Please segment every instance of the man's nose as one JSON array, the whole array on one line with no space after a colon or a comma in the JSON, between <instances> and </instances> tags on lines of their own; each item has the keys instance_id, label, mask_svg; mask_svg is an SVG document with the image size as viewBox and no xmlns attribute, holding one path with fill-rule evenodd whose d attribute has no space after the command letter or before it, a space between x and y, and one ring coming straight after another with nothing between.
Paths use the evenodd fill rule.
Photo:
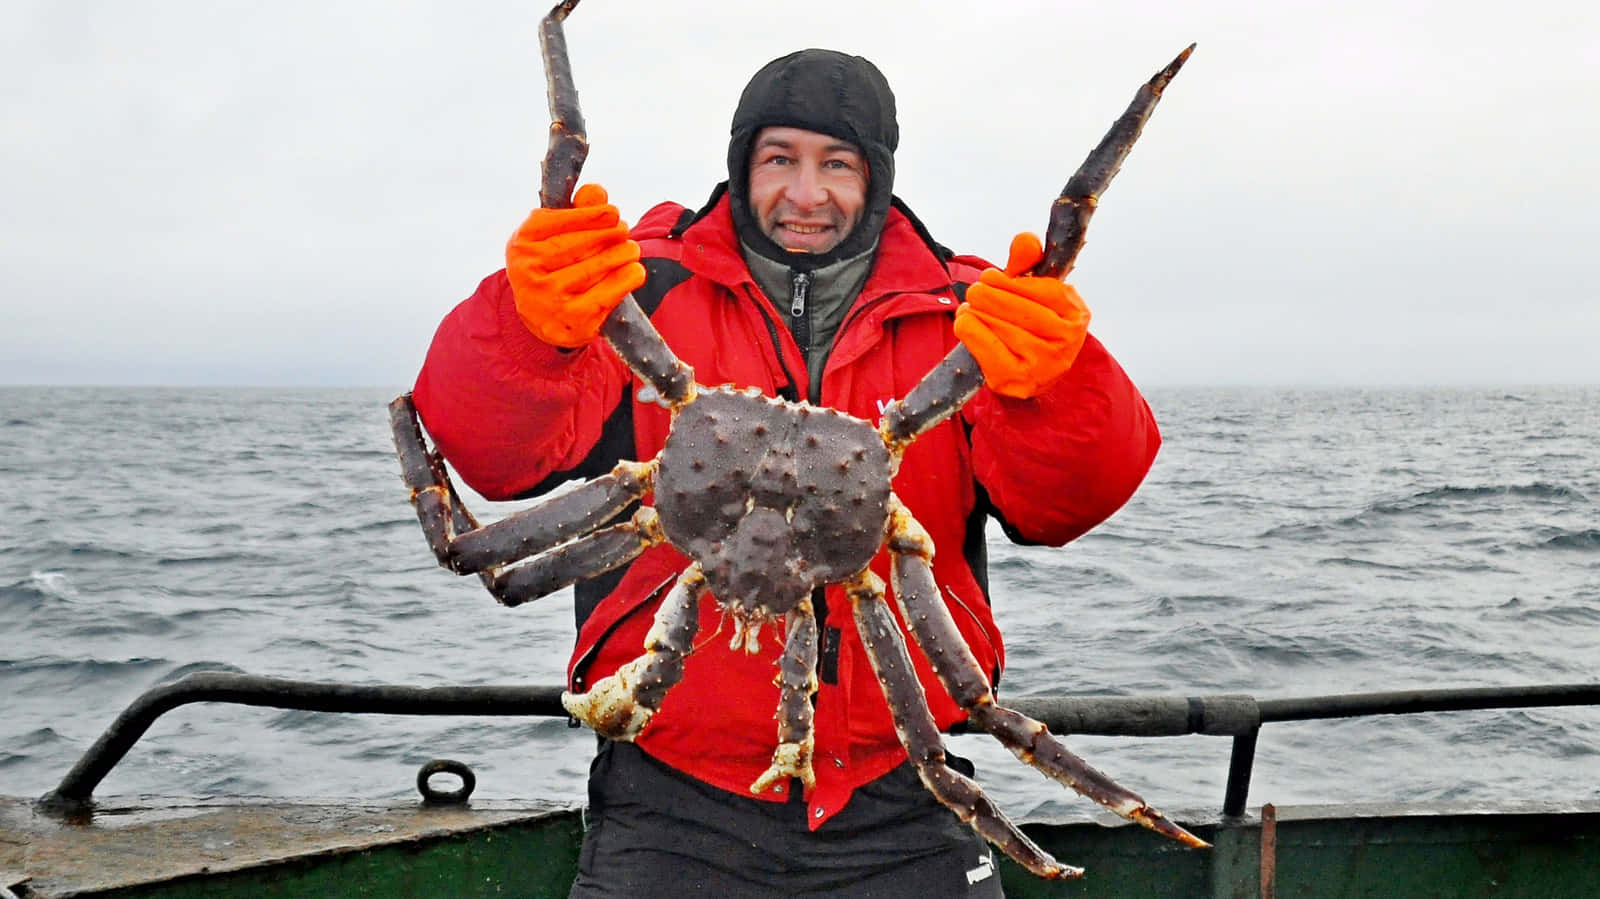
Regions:
<instances>
[{"instance_id":1,"label":"man's nose","mask_svg":"<svg viewBox=\"0 0 1600 899\"><path fill-rule=\"evenodd\" d=\"M795 175L787 191L791 203L802 209L814 208L827 202L828 195L823 183L820 170L817 166L801 165L795 167Z\"/></svg>"}]
</instances>

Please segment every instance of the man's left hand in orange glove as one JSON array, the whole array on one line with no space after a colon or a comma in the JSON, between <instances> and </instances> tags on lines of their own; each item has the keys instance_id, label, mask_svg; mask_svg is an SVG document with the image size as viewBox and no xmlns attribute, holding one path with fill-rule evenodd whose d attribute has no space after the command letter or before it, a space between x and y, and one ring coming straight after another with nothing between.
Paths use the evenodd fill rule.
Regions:
<instances>
[{"instance_id":1,"label":"man's left hand in orange glove","mask_svg":"<svg viewBox=\"0 0 1600 899\"><path fill-rule=\"evenodd\" d=\"M1035 397L1072 366L1087 336L1090 312L1074 288L1056 279L1023 275L1043 258L1043 247L1037 235L1022 233L1013 238L1005 271L989 268L967 291L965 303L957 310L953 329L957 337L975 357L991 390L1011 398Z\"/></svg>"}]
</instances>

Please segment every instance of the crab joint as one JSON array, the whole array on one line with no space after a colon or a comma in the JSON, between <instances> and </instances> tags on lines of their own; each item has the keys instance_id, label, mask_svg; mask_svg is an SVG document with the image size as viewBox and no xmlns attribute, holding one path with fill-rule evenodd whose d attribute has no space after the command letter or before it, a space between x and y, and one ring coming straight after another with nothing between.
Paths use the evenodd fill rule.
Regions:
<instances>
[{"instance_id":1,"label":"crab joint","mask_svg":"<svg viewBox=\"0 0 1600 899\"><path fill-rule=\"evenodd\" d=\"M631 492L636 496L645 494L653 489L660 461L654 459L647 462L624 460L618 463L610 472Z\"/></svg>"},{"instance_id":2,"label":"crab joint","mask_svg":"<svg viewBox=\"0 0 1600 899\"><path fill-rule=\"evenodd\" d=\"M930 563L934 554L934 542L928 533L899 499L891 494L889 502L889 515L887 528L888 538L886 542L887 548L897 554L918 556Z\"/></svg>"},{"instance_id":3,"label":"crab joint","mask_svg":"<svg viewBox=\"0 0 1600 899\"><path fill-rule=\"evenodd\" d=\"M646 506L638 509L632 517L631 521L641 541L645 547L650 547L665 541L666 537L661 525L659 516L654 508Z\"/></svg>"},{"instance_id":4,"label":"crab joint","mask_svg":"<svg viewBox=\"0 0 1600 899\"><path fill-rule=\"evenodd\" d=\"M812 763L813 745L809 735L804 743L782 743L775 750L771 766L749 787L751 793L758 794L790 778L800 778L807 792L815 788L815 775Z\"/></svg>"}]
</instances>

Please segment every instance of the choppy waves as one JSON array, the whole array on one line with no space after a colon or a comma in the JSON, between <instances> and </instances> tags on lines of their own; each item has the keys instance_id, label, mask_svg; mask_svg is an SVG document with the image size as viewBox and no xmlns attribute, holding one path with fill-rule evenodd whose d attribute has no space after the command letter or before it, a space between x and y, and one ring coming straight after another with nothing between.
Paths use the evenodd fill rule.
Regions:
<instances>
[{"instance_id":1,"label":"choppy waves","mask_svg":"<svg viewBox=\"0 0 1600 899\"><path fill-rule=\"evenodd\" d=\"M1531 391L1155 391L1151 396L1167 442L1144 490L1110 522L1066 549L1015 547L991 532L991 583L1009 654L1003 694L1245 693L1273 697L1412 688L1597 681L1600 647L1600 473L1590 462L1600 441L1600 390ZM195 671L231 671L307 680L419 684L560 683L571 644L571 599L563 594L511 611L432 563L407 503L390 454L384 391L1 390L0 470L19 506L0 526L0 606L9 638L0 649L0 775L4 794L43 794L138 693ZM194 705L164 717L104 784L104 793L198 793L379 797L406 796L422 762L446 755L474 765L481 795L580 800L593 738L559 720L423 719ZM1262 733L1253 802L1594 796L1600 709L1534 710L1275 725ZM1227 740L1193 737L1156 740L1073 739L1096 764L1165 807L1216 808L1226 774ZM960 736L954 750L977 759L982 780L1016 814L1084 812L1087 804L1044 783L986 737Z\"/></svg>"}]
</instances>

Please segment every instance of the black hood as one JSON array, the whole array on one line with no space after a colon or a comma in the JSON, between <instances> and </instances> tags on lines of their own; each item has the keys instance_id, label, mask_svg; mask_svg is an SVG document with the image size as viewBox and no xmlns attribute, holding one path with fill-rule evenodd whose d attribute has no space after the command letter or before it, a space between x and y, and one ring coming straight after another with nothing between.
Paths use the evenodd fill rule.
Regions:
<instances>
[{"instance_id":1,"label":"black hood","mask_svg":"<svg viewBox=\"0 0 1600 899\"><path fill-rule=\"evenodd\" d=\"M869 60L831 50L807 49L773 60L756 73L743 92L733 118L728 156L729 188L734 223L745 246L793 267L813 268L863 253L876 243L890 207L894 176L893 156L899 140L894 96L884 76ZM760 231L749 208L748 165L755 136L763 127L796 127L849 141L863 153L870 171L865 210L855 229L836 247L821 255L788 253Z\"/></svg>"}]
</instances>

